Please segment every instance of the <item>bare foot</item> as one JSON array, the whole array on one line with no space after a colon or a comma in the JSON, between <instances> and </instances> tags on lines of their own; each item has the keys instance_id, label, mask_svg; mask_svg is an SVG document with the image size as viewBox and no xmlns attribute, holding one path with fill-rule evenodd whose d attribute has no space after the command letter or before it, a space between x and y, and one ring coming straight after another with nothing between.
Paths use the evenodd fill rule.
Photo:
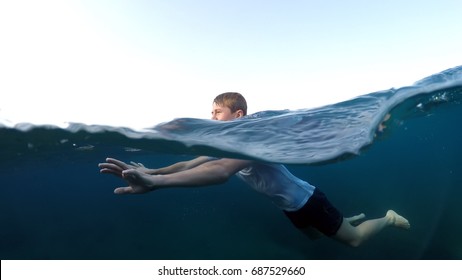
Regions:
<instances>
[{"instance_id":1,"label":"bare foot","mask_svg":"<svg viewBox=\"0 0 462 280\"><path fill-rule=\"evenodd\" d=\"M392 116L388 113L381 122L378 126L377 130L375 134L376 137L377 135L377 133L382 134L387 127L385 124L390 118Z\"/></svg>"},{"instance_id":2,"label":"bare foot","mask_svg":"<svg viewBox=\"0 0 462 280\"><path fill-rule=\"evenodd\" d=\"M386 214L386 217L388 217L390 224L391 225L405 229L409 229L410 228L410 224L408 220L396 213L396 212L392 210L388 210Z\"/></svg>"},{"instance_id":3,"label":"bare foot","mask_svg":"<svg viewBox=\"0 0 462 280\"><path fill-rule=\"evenodd\" d=\"M388 112L382 121L379 126L379 132L383 132L386 127L384 123L388 121L390 118L391 116Z\"/></svg>"},{"instance_id":4,"label":"bare foot","mask_svg":"<svg viewBox=\"0 0 462 280\"><path fill-rule=\"evenodd\" d=\"M350 217L345 218L345 220L351 224L351 225L355 226L361 223L362 221L360 220L362 220L366 217L364 213L363 213Z\"/></svg>"}]
</instances>

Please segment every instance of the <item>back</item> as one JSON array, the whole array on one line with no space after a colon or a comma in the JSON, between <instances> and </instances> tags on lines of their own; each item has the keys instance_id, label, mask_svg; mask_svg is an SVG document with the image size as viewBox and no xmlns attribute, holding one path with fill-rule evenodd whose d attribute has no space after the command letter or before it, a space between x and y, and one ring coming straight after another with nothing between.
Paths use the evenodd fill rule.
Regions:
<instances>
[{"instance_id":1,"label":"back","mask_svg":"<svg viewBox=\"0 0 462 280\"><path fill-rule=\"evenodd\" d=\"M306 203L313 193L315 187L304 181L298 178L288 171L284 165L280 164L275 164L255 162L251 166L240 171L236 174L237 176L257 191L270 197L273 202L281 209L287 211L295 211L301 208Z\"/></svg>"}]
</instances>

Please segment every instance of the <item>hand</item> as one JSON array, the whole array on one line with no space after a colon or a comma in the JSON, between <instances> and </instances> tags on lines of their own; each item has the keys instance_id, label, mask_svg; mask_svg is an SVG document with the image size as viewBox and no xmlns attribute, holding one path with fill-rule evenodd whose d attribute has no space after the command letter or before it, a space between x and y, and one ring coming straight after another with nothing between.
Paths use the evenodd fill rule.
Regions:
<instances>
[{"instance_id":1,"label":"hand","mask_svg":"<svg viewBox=\"0 0 462 280\"><path fill-rule=\"evenodd\" d=\"M138 163L131 161L130 160L130 165L128 165L132 167L132 169L136 169L138 171L143 173L150 174L151 171L154 171L150 169L145 167L142 163Z\"/></svg>"},{"instance_id":2,"label":"hand","mask_svg":"<svg viewBox=\"0 0 462 280\"><path fill-rule=\"evenodd\" d=\"M98 165L101 173L106 173L115 175L123 179L122 172L125 170L131 169L135 169L139 171L144 173L148 173L149 169L145 167L144 166L144 165L140 163L130 162L130 164L127 164L123 162L116 159L111 158L107 158L105 163L101 163Z\"/></svg>"},{"instance_id":3,"label":"hand","mask_svg":"<svg viewBox=\"0 0 462 280\"><path fill-rule=\"evenodd\" d=\"M127 164L121 161L111 158L107 158L105 163L101 163L98 165L101 173L106 173L113 174L120 177L128 182L129 186L116 188L114 191L115 194L140 194L148 192L153 190L154 183L153 177L143 172L143 169L147 169L143 165L139 163L135 163Z\"/></svg>"},{"instance_id":4,"label":"hand","mask_svg":"<svg viewBox=\"0 0 462 280\"><path fill-rule=\"evenodd\" d=\"M129 169L122 171L122 178L128 182L129 186L125 187L119 187L114 190L114 194L142 194L157 189L153 186L155 186L155 176L149 175L139 171L135 169Z\"/></svg>"}]
</instances>

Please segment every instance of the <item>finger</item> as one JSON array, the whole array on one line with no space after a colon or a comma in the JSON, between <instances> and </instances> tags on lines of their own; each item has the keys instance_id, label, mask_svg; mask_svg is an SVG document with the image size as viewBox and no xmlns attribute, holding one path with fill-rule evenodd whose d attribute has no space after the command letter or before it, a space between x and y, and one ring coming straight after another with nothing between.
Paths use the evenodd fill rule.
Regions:
<instances>
[{"instance_id":1,"label":"finger","mask_svg":"<svg viewBox=\"0 0 462 280\"><path fill-rule=\"evenodd\" d=\"M123 177L124 178L128 180L132 179L132 180L140 176L140 172L135 169L126 169L128 170L123 170L121 173Z\"/></svg>"},{"instance_id":2,"label":"finger","mask_svg":"<svg viewBox=\"0 0 462 280\"><path fill-rule=\"evenodd\" d=\"M105 169L111 169L116 170L120 172L122 172L124 169L117 165L110 163L101 163L97 165L100 167L98 168Z\"/></svg>"},{"instance_id":3,"label":"finger","mask_svg":"<svg viewBox=\"0 0 462 280\"><path fill-rule=\"evenodd\" d=\"M142 173L135 169L127 169L122 172L122 178L127 181L130 185L136 185L140 183L140 180L142 180Z\"/></svg>"},{"instance_id":4,"label":"finger","mask_svg":"<svg viewBox=\"0 0 462 280\"><path fill-rule=\"evenodd\" d=\"M133 192L133 188L129 186L127 187L121 187L117 188L114 190L114 194L119 194L117 195L126 194L132 194Z\"/></svg>"},{"instance_id":5,"label":"finger","mask_svg":"<svg viewBox=\"0 0 462 280\"><path fill-rule=\"evenodd\" d=\"M122 177L122 171L123 171L120 167L110 164L101 164L99 165L100 169L100 173L111 174L113 174L119 177Z\"/></svg>"},{"instance_id":6,"label":"finger","mask_svg":"<svg viewBox=\"0 0 462 280\"><path fill-rule=\"evenodd\" d=\"M111 169L104 169L106 168L102 169L101 168L100 173L108 174L112 174L122 178L122 173Z\"/></svg>"},{"instance_id":7,"label":"finger","mask_svg":"<svg viewBox=\"0 0 462 280\"><path fill-rule=\"evenodd\" d=\"M111 163L116 165L123 169L129 169L130 167L130 166L123 162L113 158L107 158L106 161L107 163Z\"/></svg>"},{"instance_id":8,"label":"finger","mask_svg":"<svg viewBox=\"0 0 462 280\"><path fill-rule=\"evenodd\" d=\"M130 164L136 167L143 167L145 166L141 163L138 163L131 161Z\"/></svg>"}]
</instances>

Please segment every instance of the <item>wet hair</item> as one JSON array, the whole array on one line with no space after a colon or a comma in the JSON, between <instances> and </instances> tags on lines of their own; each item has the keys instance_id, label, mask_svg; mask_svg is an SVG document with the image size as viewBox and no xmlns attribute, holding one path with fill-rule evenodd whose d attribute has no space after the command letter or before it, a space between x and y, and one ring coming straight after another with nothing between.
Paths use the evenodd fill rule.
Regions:
<instances>
[{"instance_id":1,"label":"wet hair","mask_svg":"<svg viewBox=\"0 0 462 280\"><path fill-rule=\"evenodd\" d=\"M214 101L212 101L218 105L230 108L231 112L233 113L237 111L238 110L242 110L244 115L247 115L247 104L245 99L240 93L234 92L225 92L215 97Z\"/></svg>"}]
</instances>

